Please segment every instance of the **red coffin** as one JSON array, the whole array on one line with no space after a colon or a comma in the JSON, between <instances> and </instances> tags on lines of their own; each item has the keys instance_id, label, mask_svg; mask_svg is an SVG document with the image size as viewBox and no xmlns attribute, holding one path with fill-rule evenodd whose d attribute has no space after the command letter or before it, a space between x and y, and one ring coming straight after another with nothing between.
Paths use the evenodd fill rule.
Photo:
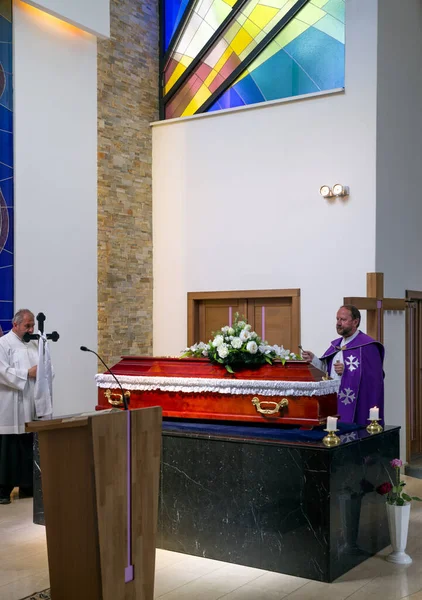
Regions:
<instances>
[{"instance_id":1,"label":"red coffin","mask_svg":"<svg viewBox=\"0 0 422 600\"><path fill-rule=\"evenodd\" d=\"M283 365L279 363L252 368L241 368L233 375L228 373L223 366L211 364L208 359L186 358L124 357L111 369L123 386L131 409L161 405L164 417L201 420L219 420L239 422L268 422L309 427L325 423L327 416L337 415L337 395L334 391L334 382L323 381L321 372L303 361L290 361ZM98 410L122 405L122 394L110 374L97 375L98 395ZM315 384L315 388L328 387L330 392L319 395L297 395L306 384L302 382L321 382ZM294 395L288 395L278 391L279 386L297 388ZM209 380L208 390L194 389L205 385L204 379ZM266 389L261 393L248 393L249 386L256 390ZM161 380L161 390L154 384ZM209 391L210 386L213 390L215 385L220 391ZM238 392L244 386L242 394Z\"/></svg>"}]
</instances>

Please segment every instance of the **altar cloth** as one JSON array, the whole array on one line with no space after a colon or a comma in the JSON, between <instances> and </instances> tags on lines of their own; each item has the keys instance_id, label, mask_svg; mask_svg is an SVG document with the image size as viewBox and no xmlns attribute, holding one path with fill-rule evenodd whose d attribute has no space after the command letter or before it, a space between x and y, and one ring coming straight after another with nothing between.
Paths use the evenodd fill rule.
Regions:
<instances>
[{"instance_id":1,"label":"altar cloth","mask_svg":"<svg viewBox=\"0 0 422 600\"><path fill-rule=\"evenodd\" d=\"M250 440L256 438L269 441L302 442L318 442L322 444L322 440L327 434L323 426L316 427L312 430L300 429L296 427L288 428L286 426L280 427L273 427L262 425L240 425L212 423L201 423L186 421L164 419L162 426L164 431L179 432L185 434L202 434L212 436L237 437ZM341 443L346 443L356 441L362 437L367 437L366 428L358 424L338 423L339 430L336 434L340 437Z\"/></svg>"}]
</instances>

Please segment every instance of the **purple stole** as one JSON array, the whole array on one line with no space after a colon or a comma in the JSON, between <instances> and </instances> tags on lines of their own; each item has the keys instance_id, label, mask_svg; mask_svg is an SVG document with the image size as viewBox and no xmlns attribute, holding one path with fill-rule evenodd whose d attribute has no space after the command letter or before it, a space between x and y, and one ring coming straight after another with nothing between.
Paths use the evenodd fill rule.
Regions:
<instances>
[{"instance_id":1,"label":"purple stole","mask_svg":"<svg viewBox=\"0 0 422 600\"><path fill-rule=\"evenodd\" d=\"M384 357L384 348L381 344L366 334L360 332L350 343L343 347L343 354L344 370L341 379L338 395L338 410L341 422L347 422L351 423L356 422L356 412L359 398L360 410L360 420L362 420L362 414L366 414L365 420L369 417L369 408L377 404L372 399L379 395L377 389L373 397L368 392L367 388L362 392L361 388L362 378L362 372L371 368L370 362L365 351L369 345L376 344L381 357L381 363ZM330 346L321 358L327 360L328 373L330 373L333 360L338 351L341 350L340 346L342 339L341 337L332 341Z\"/></svg>"}]
</instances>

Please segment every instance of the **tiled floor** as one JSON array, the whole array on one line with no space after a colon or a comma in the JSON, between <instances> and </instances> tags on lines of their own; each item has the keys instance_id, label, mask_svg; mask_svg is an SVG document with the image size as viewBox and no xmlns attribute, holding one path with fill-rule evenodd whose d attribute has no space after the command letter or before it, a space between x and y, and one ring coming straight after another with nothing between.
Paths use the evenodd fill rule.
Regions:
<instances>
[{"instance_id":1,"label":"tiled floor","mask_svg":"<svg viewBox=\"0 0 422 600\"><path fill-rule=\"evenodd\" d=\"M285 597L291 600L307 600L311 599L338 600L348 599L387 600L409 599L422 600L422 503L413 502L408 543L408 551L414 562L408 568L388 563L382 558L388 553L389 548L384 549L379 555L371 558L330 585L290 576L160 550L157 551L156 582L155 598L162 600L216 600L222 598L226 600L278 600ZM29 594L49 586L44 527L32 524L32 500L16 500L10 505L0 507L0 600L19 600ZM422 480L407 478L408 492L422 497Z\"/></svg>"}]
</instances>

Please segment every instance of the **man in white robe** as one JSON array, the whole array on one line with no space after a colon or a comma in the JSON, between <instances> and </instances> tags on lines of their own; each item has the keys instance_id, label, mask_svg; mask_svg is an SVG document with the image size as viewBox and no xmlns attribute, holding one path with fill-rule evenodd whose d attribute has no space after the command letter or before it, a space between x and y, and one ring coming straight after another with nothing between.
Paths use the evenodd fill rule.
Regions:
<instances>
[{"instance_id":1,"label":"man in white robe","mask_svg":"<svg viewBox=\"0 0 422 600\"><path fill-rule=\"evenodd\" d=\"M32 434L25 433L25 423L36 419L34 393L38 359L38 344L34 341L26 342L22 339L25 333L33 334L35 321L33 313L25 308L17 312L13 320L13 326L11 331L0 338L0 504L9 504L11 492L15 486L19 486L21 492L32 493Z\"/></svg>"}]
</instances>

